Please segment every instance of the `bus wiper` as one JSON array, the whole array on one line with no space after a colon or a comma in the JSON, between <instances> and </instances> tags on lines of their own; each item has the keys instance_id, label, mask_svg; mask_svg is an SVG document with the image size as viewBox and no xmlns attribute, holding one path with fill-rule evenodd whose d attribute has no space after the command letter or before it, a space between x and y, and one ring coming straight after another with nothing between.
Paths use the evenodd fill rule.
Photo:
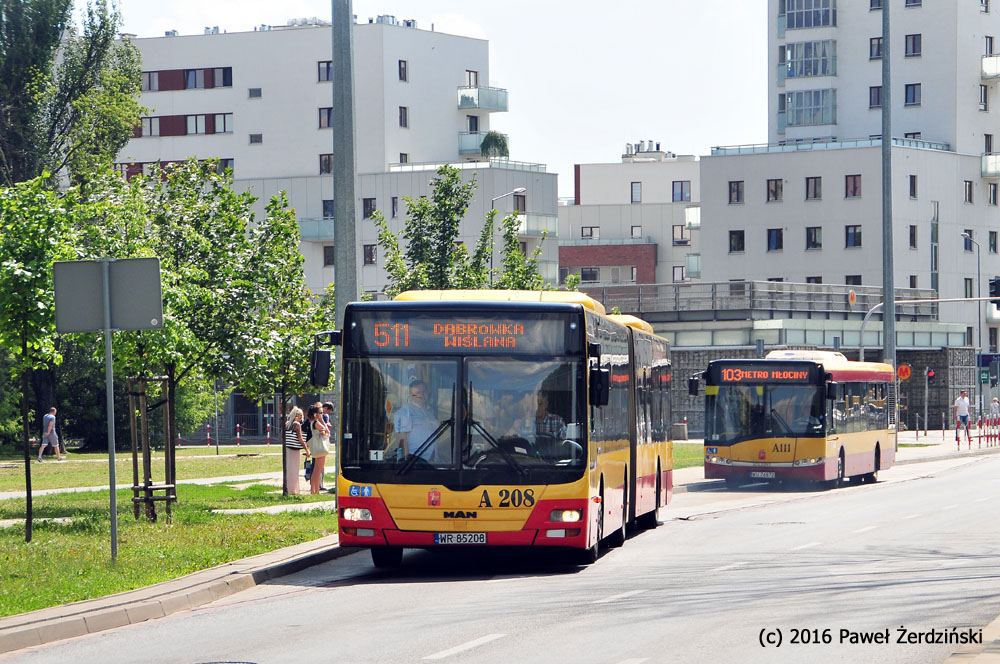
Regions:
<instances>
[{"instance_id":1,"label":"bus wiper","mask_svg":"<svg viewBox=\"0 0 1000 664\"><path fill-rule=\"evenodd\" d=\"M782 416L778 413L776 409L772 408L770 412L772 420L780 425L786 435L790 436L794 436L795 434L787 423Z\"/></svg>"},{"instance_id":2,"label":"bus wiper","mask_svg":"<svg viewBox=\"0 0 1000 664\"><path fill-rule=\"evenodd\" d=\"M422 454L428 450L441 436L444 431L449 427L453 427L455 422L455 406L454 401L455 389L455 385L453 382L452 405L452 412L450 418L441 422L441 423L429 437L413 452L409 456L404 464L396 473L399 477L409 472L415 464L418 458L422 458Z\"/></svg>"},{"instance_id":3,"label":"bus wiper","mask_svg":"<svg viewBox=\"0 0 1000 664\"><path fill-rule=\"evenodd\" d=\"M504 459L518 475L527 475L526 469L514 459L512 455L504 449L494 437L484 428L480 422L474 420L470 420L470 426L478 431L482 436Z\"/></svg>"}]
</instances>

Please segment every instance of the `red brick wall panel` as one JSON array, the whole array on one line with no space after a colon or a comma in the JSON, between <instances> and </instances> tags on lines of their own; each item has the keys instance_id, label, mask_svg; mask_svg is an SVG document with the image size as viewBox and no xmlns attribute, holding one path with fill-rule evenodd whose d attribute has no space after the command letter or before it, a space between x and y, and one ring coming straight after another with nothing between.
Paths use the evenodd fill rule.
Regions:
<instances>
[{"instance_id":1,"label":"red brick wall panel","mask_svg":"<svg viewBox=\"0 0 1000 664\"><path fill-rule=\"evenodd\" d=\"M657 244L612 245L596 244L590 245L559 246L559 266L574 272L573 268L634 265L637 269L637 283L654 283L657 258Z\"/></svg>"}]
</instances>

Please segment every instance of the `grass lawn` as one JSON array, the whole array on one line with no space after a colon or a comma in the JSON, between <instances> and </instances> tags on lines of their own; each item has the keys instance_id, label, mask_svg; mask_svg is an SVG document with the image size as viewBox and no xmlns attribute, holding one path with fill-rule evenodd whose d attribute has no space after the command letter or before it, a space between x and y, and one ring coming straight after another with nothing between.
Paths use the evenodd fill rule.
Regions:
<instances>
[{"instance_id":1,"label":"grass lawn","mask_svg":"<svg viewBox=\"0 0 1000 664\"><path fill-rule=\"evenodd\" d=\"M75 517L70 524L35 522L32 543L24 543L24 524L0 529L0 617L61 604L113 594L175 578L202 569L336 533L336 516L332 510L316 510L275 514L215 515L210 510L325 501L334 498L329 494L282 497L276 487L257 485L241 490L228 485L202 486L191 485L182 488L179 503L173 506L173 524L166 524L162 504L156 506L161 521L154 523L132 517L131 490L117 492L119 544L117 565L110 562L110 526L107 491L51 495L34 499L34 517ZM24 519L25 500L0 501L0 519Z\"/></svg>"},{"instance_id":2,"label":"grass lawn","mask_svg":"<svg viewBox=\"0 0 1000 664\"><path fill-rule=\"evenodd\" d=\"M281 447L273 445L222 448L221 455L216 457L214 448L177 449L176 471L178 480L263 473L281 470ZM46 461L40 464L32 461L32 490L82 487L107 486L108 478L107 453L73 453L71 449L66 462ZM0 491L24 490L24 474L23 459L5 453L0 466ZM130 484L132 480L132 458L130 452L116 452L116 480L118 484ZM153 453L153 477L155 482L162 483L164 475L163 451ZM140 483L142 464L140 459ZM236 456L232 455L258 455L254 456Z\"/></svg>"},{"instance_id":3,"label":"grass lawn","mask_svg":"<svg viewBox=\"0 0 1000 664\"><path fill-rule=\"evenodd\" d=\"M700 443L682 443L674 442L673 448L674 469L678 469L695 466L703 466L704 460L704 445Z\"/></svg>"}]
</instances>

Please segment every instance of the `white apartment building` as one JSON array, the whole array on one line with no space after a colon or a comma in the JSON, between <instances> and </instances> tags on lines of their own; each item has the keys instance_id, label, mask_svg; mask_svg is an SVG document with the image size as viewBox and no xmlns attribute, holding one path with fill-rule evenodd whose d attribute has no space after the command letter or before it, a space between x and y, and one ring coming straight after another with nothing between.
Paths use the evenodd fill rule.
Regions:
<instances>
[{"instance_id":1,"label":"white apartment building","mask_svg":"<svg viewBox=\"0 0 1000 664\"><path fill-rule=\"evenodd\" d=\"M573 200L559 206L559 254L560 282L569 274L579 274L584 285L607 284L680 283L699 277L698 220L700 193L699 162L695 156L679 156L660 149L660 144L653 141L626 144L620 163L576 164L574 173L575 191Z\"/></svg>"},{"instance_id":2,"label":"white apartment building","mask_svg":"<svg viewBox=\"0 0 1000 664\"><path fill-rule=\"evenodd\" d=\"M1000 168L992 143L1000 127L996 80L1000 75L1000 55L994 56L994 37L1000 37L1000 16L987 0L955 2L936 0L769 0L769 144L718 148L702 160L702 274L705 281L762 280L876 286L882 285L881 159L881 28L883 3L891 7L892 123L893 128L892 171L894 280L896 288L934 288L943 299L988 295L988 279L1000 273L998 187ZM941 304L941 322L963 324L967 344L976 344L977 304ZM983 352L998 352L996 308L989 306L983 317Z\"/></svg>"},{"instance_id":3,"label":"white apartment building","mask_svg":"<svg viewBox=\"0 0 1000 664\"><path fill-rule=\"evenodd\" d=\"M236 188L251 190L259 199L259 213L270 196L284 190L296 212L302 233L301 250L306 259L306 278L312 292L320 292L333 280L332 33L328 21L302 19L249 32L220 33L216 27L200 35L134 39L143 57L143 92L141 101L151 112L119 157L125 173L141 172L146 164L196 158L218 158L233 169ZM480 188L461 228L463 242L474 244L492 199L522 187L526 191L497 200L498 210L523 212L521 240L529 253L538 243L543 227L556 234L556 176L542 165L481 158L479 145L490 128L490 114L508 110L507 90L489 86L488 41L418 29L415 22L384 15L354 26L356 155L359 178L356 194L359 282L362 290L379 291L385 283L384 261L375 247L374 226L366 220L375 208L382 210L394 231L402 229L406 208L403 198L427 195L434 170L443 162L462 166L464 178L475 178ZM543 244L543 271L551 281L557 278L555 241Z\"/></svg>"}]
</instances>

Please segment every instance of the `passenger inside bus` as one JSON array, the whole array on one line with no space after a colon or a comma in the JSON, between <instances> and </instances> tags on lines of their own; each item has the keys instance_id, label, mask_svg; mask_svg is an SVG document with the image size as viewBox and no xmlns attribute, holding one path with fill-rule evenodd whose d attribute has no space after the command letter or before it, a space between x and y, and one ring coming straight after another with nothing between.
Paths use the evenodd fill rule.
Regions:
<instances>
[{"instance_id":1,"label":"passenger inside bus","mask_svg":"<svg viewBox=\"0 0 1000 664\"><path fill-rule=\"evenodd\" d=\"M402 449L404 457L417 453L433 465L451 464L451 435L447 432L441 432L436 441L429 445L424 445L437 431L440 424L428 402L428 387L425 381L417 379L409 384L407 403L396 411L394 417L394 433L391 447Z\"/></svg>"}]
</instances>

